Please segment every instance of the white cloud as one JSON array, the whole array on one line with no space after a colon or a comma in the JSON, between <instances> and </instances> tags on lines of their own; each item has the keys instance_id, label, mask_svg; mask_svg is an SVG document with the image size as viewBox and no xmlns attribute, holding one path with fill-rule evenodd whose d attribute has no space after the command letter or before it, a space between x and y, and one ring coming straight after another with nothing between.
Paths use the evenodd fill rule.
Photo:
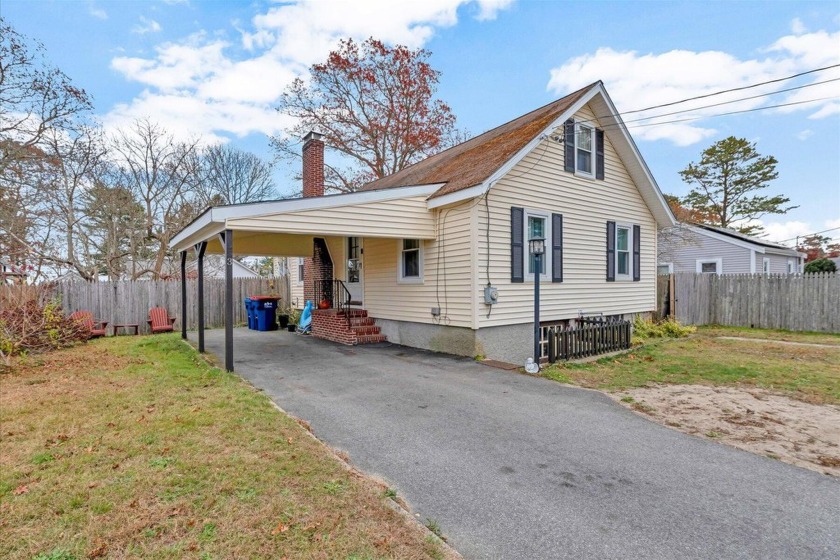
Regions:
<instances>
[{"instance_id":1,"label":"white cloud","mask_svg":"<svg viewBox=\"0 0 840 560\"><path fill-rule=\"evenodd\" d=\"M800 241L805 237L816 232L825 231L822 235L836 240L840 240L840 231L833 228L840 228L840 218L825 220L821 225L797 220L792 220L781 222L758 220L751 220L748 224L760 225L764 227L764 231L761 237L771 242L780 243L792 247L796 245L797 236Z\"/></svg>"},{"instance_id":2,"label":"white cloud","mask_svg":"<svg viewBox=\"0 0 840 560\"><path fill-rule=\"evenodd\" d=\"M101 8L96 6L94 0L89 0L87 3L88 13L92 16L102 20L108 19L108 15L106 11Z\"/></svg>"},{"instance_id":3,"label":"white cloud","mask_svg":"<svg viewBox=\"0 0 840 560\"><path fill-rule=\"evenodd\" d=\"M791 21L791 29L792 33L796 34L800 34L805 33L807 29L801 19L797 17Z\"/></svg>"},{"instance_id":4,"label":"white cloud","mask_svg":"<svg viewBox=\"0 0 840 560\"><path fill-rule=\"evenodd\" d=\"M488 20L492 20L496 18L499 11L506 9L512 5L514 0L478 0L477 3L479 7L479 12L476 16L476 19L481 21Z\"/></svg>"},{"instance_id":5,"label":"white cloud","mask_svg":"<svg viewBox=\"0 0 840 560\"><path fill-rule=\"evenodd\" d=\"M792 246L796 243L794 238L798 236L804 236L814 231L813 227L807 222L793 220L784 222L765 222L762 220L758 220L764 227L764 233L763 238L771 242L781 243Z\"/></svg>"},{"instance_id":6,"label":"white cloud","mask_svg":"<svg viewBox=\"0 0 840 560\"><path fill-rule=\"evenodd\" d=\"M155 33L159 32L163 29L158 22L152 19L141 16L139 17L140 23L136 24L132 29L132 33L143 35L149 33Z\"/></svg>"},{"instance_id":7,"label":"white cloud","mask_svg":"<svg viewBox=\"0 0 840 560\"><path fill-rule=\"evenodd\" d=\"M512 4L513 0L426 0L422 2L395 2L391 0L373 0L361 2L303 0L298 2L276 5L253 17L246 30L239 21L232 24L240 35L244 56L231 42L219 38L219 33L197 33L178 41L158 44L152 57L119 56L112 59L111 67L127 79L145 85L143 93L130 102L116 106L104 119L107 127L123 126L136 117L147 117L160 122L172 133L181 138L202 134L207 142L223 140L226 133L243 136L250 133L277 134L285 124L272 105L289 83L298 76L305 77L309 65L324 59L342 37L362 41L371 36L390 44L400 44L419 49L434 35L436 29L457 25L459 9L467 6L469 15L480 20L494 19L499 12ZM142 18L143 33L161 30L156 22Z\"/></svg>"},{"instance_id":8,"label":"white cloud","mask_svg":"<svg viewBox=\"0 0 840 560\"><path fill-rule=\"evenodd\" d=\"M796 136L798 140L804 141L811 137L814 133L813 130L809 129L805 129L805 130L800 131Z\"/></svg>"},{"instance_id":9,"label":"white cloud","mask_svg":"<svg viewBox=\"0 0 840 560\"><path fill-rule=\"evenodd\" d=\"M707 105L732 101L840 76L840 69L834 69L807 76L795 81L786 81L649 111L629 112L679 100L781 78L808 70L840 63L840 31L833 33L822 31L807 33L802 29L800 34L782 37L763 50L765 58L741 59L725 52L676 50L660 53L642 53L601 48L594 52L576 57L551 70L548 89L558 94L565 94L599 80L603 81L635 137L649 140L666 139L680 146L694 144L717 132L703 121L711 115L720 113L822 98L834 98L817 103L793 106L774 110L779 112L810 111L809 119L823 118L840 112L840 82L819 85L776 96L740 101L716 107L701 108ZM660 123L697 118L667 125ZM689 111L674 115L666 115L675 111Z\"/></svg>"}]
</instances>

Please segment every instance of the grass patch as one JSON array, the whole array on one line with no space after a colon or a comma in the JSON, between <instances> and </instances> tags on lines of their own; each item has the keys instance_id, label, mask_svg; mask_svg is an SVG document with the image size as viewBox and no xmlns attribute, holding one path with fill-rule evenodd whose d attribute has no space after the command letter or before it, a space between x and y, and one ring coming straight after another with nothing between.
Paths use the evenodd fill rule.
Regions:
<instances>
[{"instance_id":1,"label":"grass patch","mask_svg":"<svg viewBox=\"0 0 840 560\"><path fill-rule=\"evenodd\" d=\"M347 470L324 446L311 438L299 424L273 407L269 399L239 378L209 366L175 335L110 338L19 362L14 373L0 375L0 525L0 558L65 560L104 557L185 558L442 558L447 554L440 544L428 541L423 530L391 508L384 488Z\"/></svg>"},{"instance_id":2,"label":"grass patch","mask_svg":"<svg viewBox=\"0 0 840 560\"><path fill-rule=\"evenodd\" d=\"M793 333L785 331L732 329L721 327L700 327L696 334L687 338L657 340L625 354L585 364L556 364L543 370L543 375L561 382L605 390L617 390L643 386L653 383L672 384L751 385L777 391L808 402L840 404L840 348L822 348L723 340L718 336L742 336L748 331L753 337L798 342L823 342L833 340L840 342L840 336L809 333Z\"/></svg>"}]
</instances>

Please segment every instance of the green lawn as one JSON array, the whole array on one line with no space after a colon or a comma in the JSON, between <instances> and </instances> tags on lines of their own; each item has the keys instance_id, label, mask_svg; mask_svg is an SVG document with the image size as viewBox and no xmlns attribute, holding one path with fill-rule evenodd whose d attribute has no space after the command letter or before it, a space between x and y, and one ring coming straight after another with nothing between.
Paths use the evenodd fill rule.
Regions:
<instances>
[{"instance_id":1,"label":"green lawn","mask_svg":"<svg viewBox=\"0 0 840 560\"><path fill-rule=\"evenodd\" d=\"M802 400L821 403L840 403L840 336L827 334L717 327L700 327L696 334L687 338L655 340L624 355L586 364L558 364L545 369L542 374L557 381L606 390L617 390L654 383L728 385L752 385L781 392ZM719 336L733 336L836 345L836 348L803 347L773 343L721 340Z\"/></svg>"},{"instance_id":2,"label":"green lawn","mask_svg":"<svg viewBox=\"0 0 840 560\"><path fill-rule=\"evenodd\" d=\"M449 554L440 542L390 506L394 492L350 471L296 422L273 407L268 398L237 377L211 367L174 334L154 337L123 337L100 340L75 348L27 360L12 373L0 377L0 558L78 559L104 557L169 558L327 558L334 559L401 558L443 558Z\"/></svg>"}]
</instances>

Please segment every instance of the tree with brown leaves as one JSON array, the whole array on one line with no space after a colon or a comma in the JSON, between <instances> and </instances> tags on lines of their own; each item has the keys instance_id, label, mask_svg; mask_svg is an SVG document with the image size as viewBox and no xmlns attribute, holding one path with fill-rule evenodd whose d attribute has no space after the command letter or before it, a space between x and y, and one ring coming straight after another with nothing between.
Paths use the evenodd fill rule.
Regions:
<instances>
[{"instance_id":1,"label":"tree with brown leaves","mask_svg":"<svg viewBox=\"0 0 840 560\"><path fill-rule=\"evenodd\" d=\"M339 156L326 164L325 177L327 189L340 192L351 192L368 182L394 173L451 145L459 135L455 127L455 117L449 105L434 97L441 74L428 63L431 53L423 49L412 50L404 46L389 47L377 40L371 38L360 44L350 39L340 41L338 49L330 53L326 62L311 66L309 81L297 78L282 96L278 111L295 119L296 124L270 140L279 157L289 160L300 158L299 139L312 130L321 133L327 148Z\"/></svg>"}]
</instances>

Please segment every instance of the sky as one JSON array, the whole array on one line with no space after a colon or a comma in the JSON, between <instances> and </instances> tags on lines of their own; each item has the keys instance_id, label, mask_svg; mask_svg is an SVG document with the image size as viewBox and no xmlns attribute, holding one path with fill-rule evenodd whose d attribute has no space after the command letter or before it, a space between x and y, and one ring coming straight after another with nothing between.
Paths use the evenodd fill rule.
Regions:
<instances>
[{"instance_id":1,"label":"sky","mask_svg":"<svg viewBox=\"0 0 840 560\"><path fill-rule=\"evenodd\" d=\"M19 32L44 44L49 60L93 96L96 115L111 132L140 117L150 117L181 138L200 136L204 143L226 142L271 160L269 136L279 134L288 123L275 109L278 96L295 77L306 78L310 65L322 61L341 38L365 39L372 36L389 43L430 50L430 63L442 73L437 96L451 106L460 126L474 136L597 80L603 81L663 192L684 196L690 189L677 174L713 143L731 135L754 142L760 154L777 157L779 177L766 192L788 196L797 207L784 215L762 218L768 240L792 244L797 236L828 230L824 235L840 240L840 79L839 67L703 100L641 112L631 111L781 78L840 63L840 1L719 2L462 0L304 1L298 2L166 0L0 0L0 15ZM281 195L293 192L292 169L281 167L276 172Z\"/></svg>"}]
</instances>

